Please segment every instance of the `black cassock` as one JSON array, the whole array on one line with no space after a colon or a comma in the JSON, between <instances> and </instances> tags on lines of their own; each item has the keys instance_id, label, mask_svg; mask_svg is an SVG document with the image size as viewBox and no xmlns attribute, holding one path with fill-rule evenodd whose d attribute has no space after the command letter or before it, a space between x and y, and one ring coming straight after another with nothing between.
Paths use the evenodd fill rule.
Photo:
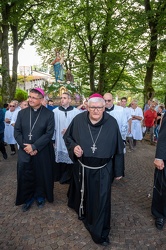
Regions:
<instances>
[{"instance_id":1,"label":"black cassock","mask_svg":"<svg viewBox=\"0 0 166 250\"><path fill-rule=\"evenodd\" d=\"M36 112L30 107L19 111L17 119L14 128L14 135L17 142L19 146L18 154L17 171L17 190L16 205L20 205L24 203L33 197L42 197L46 198L49 202L53 202L53 191L54 183L53 172L55 159L54 158L54 151L53 147L52 138L54 131L54 113L43 106L41 106ZM24 151L24 143L33 144L38 151L38 152L35 156L31 156ZM30 125L30 109L31 111L31 129L35 121L36 123L32 131L32 137L29 141ZM38 117L37 121L36 120L37 116Z\"/></svg>"},{"instance_id":2,"label":"black cassock","mask_svg":"<svg viewBox=\"0 0 166 250\"><path fill-rule=\"evenodd\" d=\"M155 167L154 180L153 196L152 203L152 208L151 206L152 214L157 218L166 218L166 112L164 116L165 117L163 117L158 139L156 150L156 154L155 156L156 158L164 160L164 164L165 166L163 170L159 170L156 168Z\"/></svg>"},{"instance_id":3,"label":"black cassock","mask_svg":"<svg viewBox=\"0 0 166 250\"><path fill-rule=\"evenodd\" d=\"M124 156L123 152L124 146L116 120L111 116L105 112L104 112L102 120L95 125L90 122L89 117L89 113L86 111L76 116L73 120L65 133L64 138L70 157L74 163L74 169L72 178L68 192L68 206L74 209L79 214L79 218L82 219L86 227L90 233L94 242L101 243L107 239L110 229L110 222L111 208L110 204L111 198L111 185L114 177L124 176ZM94 169L84 168L84 179L83 176L83 168L74 153L74 147L79 144L83 150L83 156L79 160L87 166L96 168L106 164L107 165L99 169ZM94 153L92 151L93 142L90 134L90 130L94 141L98 138L96 142L96 149ZM81 199L81 193L84 192L83 199L83 208L80 207ZM84 184L84 191L82 191L82 181Z\"/></svg>"}]
</instances>

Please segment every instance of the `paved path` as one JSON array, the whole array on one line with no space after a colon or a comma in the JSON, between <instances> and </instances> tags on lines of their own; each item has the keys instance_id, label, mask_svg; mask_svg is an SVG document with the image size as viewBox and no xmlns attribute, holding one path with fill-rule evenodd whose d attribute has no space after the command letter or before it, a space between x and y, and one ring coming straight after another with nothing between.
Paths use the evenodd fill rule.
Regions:
<instances>
[{"instance_id":1,"label":"paved path","mask_svg":"<svg viewBox=\"0 0 166 250\"><path fill-rule=\"evenodd\" d=\"M158 231L154 226L154 222L150 211L153 182L153 173L154 169L153 165L155 146L148 145L147 142L140 142L137 147L137 151L126 154L126 176L121 181L113 183L112 194L112 208L111 231L110 235L111 245L107 247L103 247L95 244L92 240L88 232L84 227L83 223L77 219L76 213L66 206L67 200L66 196L68 185L61 185L56 182L54 192L55 200L53 204L46 203L44 208L39 210L35 203L32 208L27 212L23 213L20 206L15 207L16 181L16 165L17 155L8 157L6 161L0 158L0 249L15 250L30 250L35 249L50 250L54 249L71 250L93 250L100 249L123 250L129 249L132 250L166 250L166 225L163 231Z\"/></svg>"}]
</instances>

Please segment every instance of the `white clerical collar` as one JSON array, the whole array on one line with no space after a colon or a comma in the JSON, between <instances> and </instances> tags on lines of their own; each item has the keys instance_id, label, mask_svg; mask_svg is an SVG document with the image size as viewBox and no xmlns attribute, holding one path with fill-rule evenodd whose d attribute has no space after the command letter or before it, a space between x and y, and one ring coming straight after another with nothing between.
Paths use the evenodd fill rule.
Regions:
<instances>
[{"instance_id":1,"label":"white clerical collar","mask_svg":"<svg viewBox=\"0 0 166 250\"><path fill-rule=\"evenodd\" d=\"M33 111L37 112L36 111L40 110L41 106L37 109L33 108L32 107Z\"/></svg>"},{"instance_id":2,"label":"white clerical collar","mask_svg":"<svg viewBox=\"0 0 166 250\"><path fill-rule=\"evenodd\" d=\"M114 103L112 106L108 108L109 110L113 109L114 105Z\"/></svg>"},{"instance_id":3,"label":"white clerical collar","mask_svg":"<svg viewBox=\"0 0 166 250\"><path fill-rule=\"evenodd\" d=\"M64 107L66 106L62 106L65 110L70 106Z\"/></svg>"},{"instance_id":4,"label":"white clerical collar","mask_svg":"<svg viewBox=\"0 0 166 250\"><path fill-rule=\"evenodd\" d=\"M35 110L35 112L41 109L42 105L38 108L35 108L31 107L34 112Z\"/></svg>"}]
</instances>

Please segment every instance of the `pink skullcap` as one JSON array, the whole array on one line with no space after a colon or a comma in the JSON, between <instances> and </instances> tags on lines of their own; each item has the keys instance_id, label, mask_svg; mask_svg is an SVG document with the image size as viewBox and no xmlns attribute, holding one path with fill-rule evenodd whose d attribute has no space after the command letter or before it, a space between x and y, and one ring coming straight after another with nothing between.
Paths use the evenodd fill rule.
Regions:
<instances>
[{"instance_id":1,"label":"pink skullcap","mask_svg":"<svg viewBox=\"0 0 166 250\"><path fill-rule=\"evenodd\" d=\"M92 94L89 98L89 99L97 97L98 98L102 98L103 100L103 96L97 93Z\"/></svg>"},{"instance_id":2,"label":"pink skullcap","mask_svg":"<svg viewBox=\"0 0 166 250\"><path fill-rule=\"evenodd\" d=\"M44 98L45 94L45 93L43 89L39 88L34 88L34 90L38 90L36 91L40 92L40 95L41 93Z\"/></svg>"}]
</instances>

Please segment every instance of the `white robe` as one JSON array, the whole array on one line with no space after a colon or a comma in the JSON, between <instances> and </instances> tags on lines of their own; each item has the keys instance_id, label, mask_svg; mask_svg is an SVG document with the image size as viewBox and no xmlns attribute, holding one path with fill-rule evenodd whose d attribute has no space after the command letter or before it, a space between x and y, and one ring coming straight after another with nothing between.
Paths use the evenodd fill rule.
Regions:
<instances>
[{"instance_id":1,"label":"white robe","mask_svg":"<svg viewBox=\"0 0 166 250\"><path fill-rule=\"evenodd\" d=\"M142 140L143 136L142 129L141 120L132 120L131 128L131 132L133 136L133 139L138 140ZM143 112L141 108L139 107L135 108L137 109L130 108L131 110L131 115L139 116L142 117L142 121L143 119Z\"/></svg>"},{"instance_id":2,"label":"white robe","mask_svg":"<svg viewBox=\"0 0 166 250\"><path fill-rule=\"evenodd\" d=\"M127 131L127 137L132 137L131 131L129 131L129 122L132 118L131 113L131 109L128 107L124 107L126 108L123 108L126 115L128 126L128 131L127 129L128 133ZM131 122L132 122L132 121L131 120Z\"/></svg>"},{"instance_id":3,"label":"white robe","mask_svg":"<svg viewBox=\"0 0 166 250\"><path fill-rule=\"evenodd\" d=\"M5 121L4 139L4 141L8 144L16 144L16 141L14 137L14 128L10 123L6 123ZM9 110L7 110L5 114L5 119L7 118L11 120L12 120L12 115L13 117L14 112L12 112Z\"/></svg>"},{"instance_id":4,"label":"white robe","mask_svg":"<svg viewBox=\"0 0 166 250\"><path fill-rule=\"evenodd\" d=\"M16 109L13 113L12 118L10 123L13 124L17 123L16 122L16 118L17 120L18 113L20 110L21 109Z\"/></svg>"},{"instance_id":5,"label":"white robe","mask_svg":"<svg viewBox=\"0 0 166 250\"><path fill-rule=\"evenodd\" d=\"M126 115L123 107L116 105L114 105L114 109L110 111L105 111L109 114L115 118L118 124L121 135L123 140L126 140L126 138L128 131L128 124L127 117Z\"/></svg>"},{"instance_id":6,"label":"white robe","mask_svg":"<svg viewBox=\"0 0 166 250\"><path fill-rule=\"evenodd\" d=\"M55 143L55 160L58 164L59 162L63 163L72 164L72 162L70 158L69 157L68 153L63 137L63 132L62 134L63 129L67 129L69 125L75 116L81 112L76 108L74 108L71 110L66 112L66 116L65 113L65 112L61 110L59 110L59 107L58 107L53 110L54 114L55 124L55 131L54 135Z\"/></svg>"},{"instance_id":7,"label":"white robe","mask_svg":"<svg viewBox=\"0 0 166 250\"><path fill-rule=\"evenodd\" d=\"M124 107L126 108L123 108L127 118L127 122L128 121L132 118L131 113L131 109L128 107Z\"/></svg>"}]
</instances>

